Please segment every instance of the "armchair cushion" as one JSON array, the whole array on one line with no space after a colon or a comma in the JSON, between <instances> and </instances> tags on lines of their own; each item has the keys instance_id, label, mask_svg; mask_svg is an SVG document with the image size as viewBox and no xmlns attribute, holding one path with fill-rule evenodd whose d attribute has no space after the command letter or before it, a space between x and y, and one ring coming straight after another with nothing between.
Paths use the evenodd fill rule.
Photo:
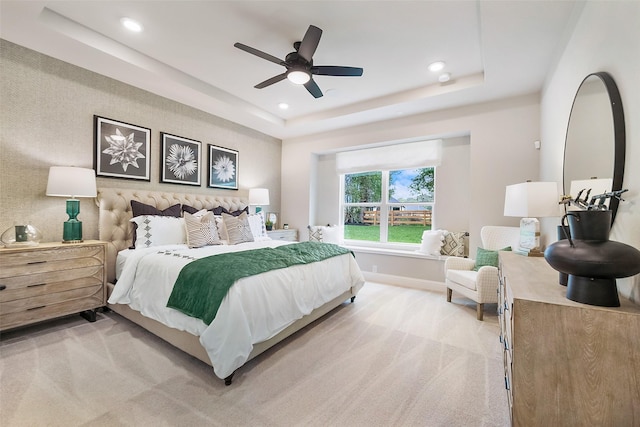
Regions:
<instances>
[{"instance_id":1,"label":"armchair cushion","mask_svg":"<svg viewBox=\"0 0 640 427\"><path fill-rule=\"evenodd\" d=\"M471 290L476 290L476 284L478 276L478 272L473 270L448 270L446 276L449 281L457 284Z\"/></svg>"}]
</instances>

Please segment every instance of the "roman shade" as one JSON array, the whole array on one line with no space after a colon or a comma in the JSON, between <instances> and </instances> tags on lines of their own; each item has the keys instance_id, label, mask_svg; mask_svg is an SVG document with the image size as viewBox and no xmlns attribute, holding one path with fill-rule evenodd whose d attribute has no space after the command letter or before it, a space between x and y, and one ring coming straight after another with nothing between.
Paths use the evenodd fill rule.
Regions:
<instances>
[{"instance_id":1,"label":"roman shade","mask_svg":"<svg viewBox=\"0 0 640 427\"><path fill-rule=\"evenodd\" d=\"M399 144L341 152L336 154L336 171L341 174L383 170L394 170L415 168L432 167L438 166L441 162L441 151L442 139Z\"/></svg>"}]
</instances>

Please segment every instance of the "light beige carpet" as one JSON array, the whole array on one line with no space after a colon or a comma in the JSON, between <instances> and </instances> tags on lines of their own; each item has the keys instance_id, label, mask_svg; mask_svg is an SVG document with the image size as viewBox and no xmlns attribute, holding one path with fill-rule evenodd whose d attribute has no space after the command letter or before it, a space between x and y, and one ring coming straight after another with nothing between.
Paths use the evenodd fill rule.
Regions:
<instances>
[{"instance_id":1,"label":"light beige carpet","mask_svg":"<svg viewBox=\"0 0 640 427\"><path fill-rule=\"evenodd\" d=\"M236 373L233 384L227 388L208 366L176 349L114 313L99 314L97 323L89 323L77 316L3 334L0 343L0 426L163 426L505 426L509 424L495 306L489 305L484 322L477 321L474 305L454 295L454 304L446 303L444 294L367 283L353 304L347 304L247 364Z\"/></svg>"}]
</instances>

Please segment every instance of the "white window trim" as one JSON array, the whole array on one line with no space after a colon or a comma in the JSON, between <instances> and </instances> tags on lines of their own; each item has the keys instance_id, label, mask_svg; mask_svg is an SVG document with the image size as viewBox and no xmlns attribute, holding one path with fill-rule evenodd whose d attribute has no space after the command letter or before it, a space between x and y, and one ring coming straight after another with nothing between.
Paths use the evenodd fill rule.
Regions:
<instances>
[{"instance_id":1,"label":"white window trim","mask_svg":"<svg viewBox=\"0 0 640 427\"><path fill-rule=\"evenodd\" d=\"M363 203L344 203L344 175L350 173L342 173L339 177L340 187L339 216L341 224L344 224L344 213L345 207L349 206L358 207L358 206L365 207L376 206L380 208L380 216L387 219L380 224L380 241L371 241L344 239L346 245L360 248L381 249L391 251L411 252L420 247L420 243L410 243L388 242L388 212L389 206L408 205L431 206L432 216L432 220L431 229L434 230L434 214L436 202L436 195L434 190L433 202L404 202L392 203L388 202L389 180L390 170L376 170L371 172L382 172L381 195L381 202ZM437 166L424 166L422 168L434 168L434 182L437 182ZM419 257L425 257L424 255Z\"/></svg>"}]
</instances>

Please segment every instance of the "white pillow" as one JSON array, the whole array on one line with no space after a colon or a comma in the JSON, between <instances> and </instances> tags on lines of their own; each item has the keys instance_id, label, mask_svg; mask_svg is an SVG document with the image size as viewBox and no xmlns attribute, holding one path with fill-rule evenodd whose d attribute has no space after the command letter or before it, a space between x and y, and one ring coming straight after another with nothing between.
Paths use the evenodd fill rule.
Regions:
<instances>
[{"instance_id":1,"label":"white pillow","mask_svg":"<svg viewBox=\"0 0 640 427\"><path fill-rule=\"evenodd\" d=\"M184 219L180 218L165 216L143 215L132 218L130 221L136 223L137 227L135 247L137 248L177 244L186 244L186 232Z\"/></svg>"},{"instance_id":2,"label":"white pillow","mask_svg":"<svg viewBox=\"0 0 640 427\"><path fill-rule=\"evenodd\" d=\"M262 241L271 240L268 236L266 229L263 212L262 211L254 214L249 214L248 219L250 227L254 240L255 241Z\"/></svg>"},{"instance_id":3,"label":"white pillow","mask_svg":"<svg viewBox=\"0 0 640 427\"><path fill-rule=\"evenodd\" d=\"M330 243L339 245L343 243L343 236L342 227L336 226L321 226L322 238L322 243Z\"/></svg>"},{"instance_id":4,"label":"white pillow","mask_svg":"<svg viewBox=\"0 0 640 427\"><path fill-rule=\"evenodd\" d=\"M434 256L440 255L441 248L444 243L444 230L427 230L423 232L421 244L420 248L418 252Z\"/></svg>"}]
</instances>

